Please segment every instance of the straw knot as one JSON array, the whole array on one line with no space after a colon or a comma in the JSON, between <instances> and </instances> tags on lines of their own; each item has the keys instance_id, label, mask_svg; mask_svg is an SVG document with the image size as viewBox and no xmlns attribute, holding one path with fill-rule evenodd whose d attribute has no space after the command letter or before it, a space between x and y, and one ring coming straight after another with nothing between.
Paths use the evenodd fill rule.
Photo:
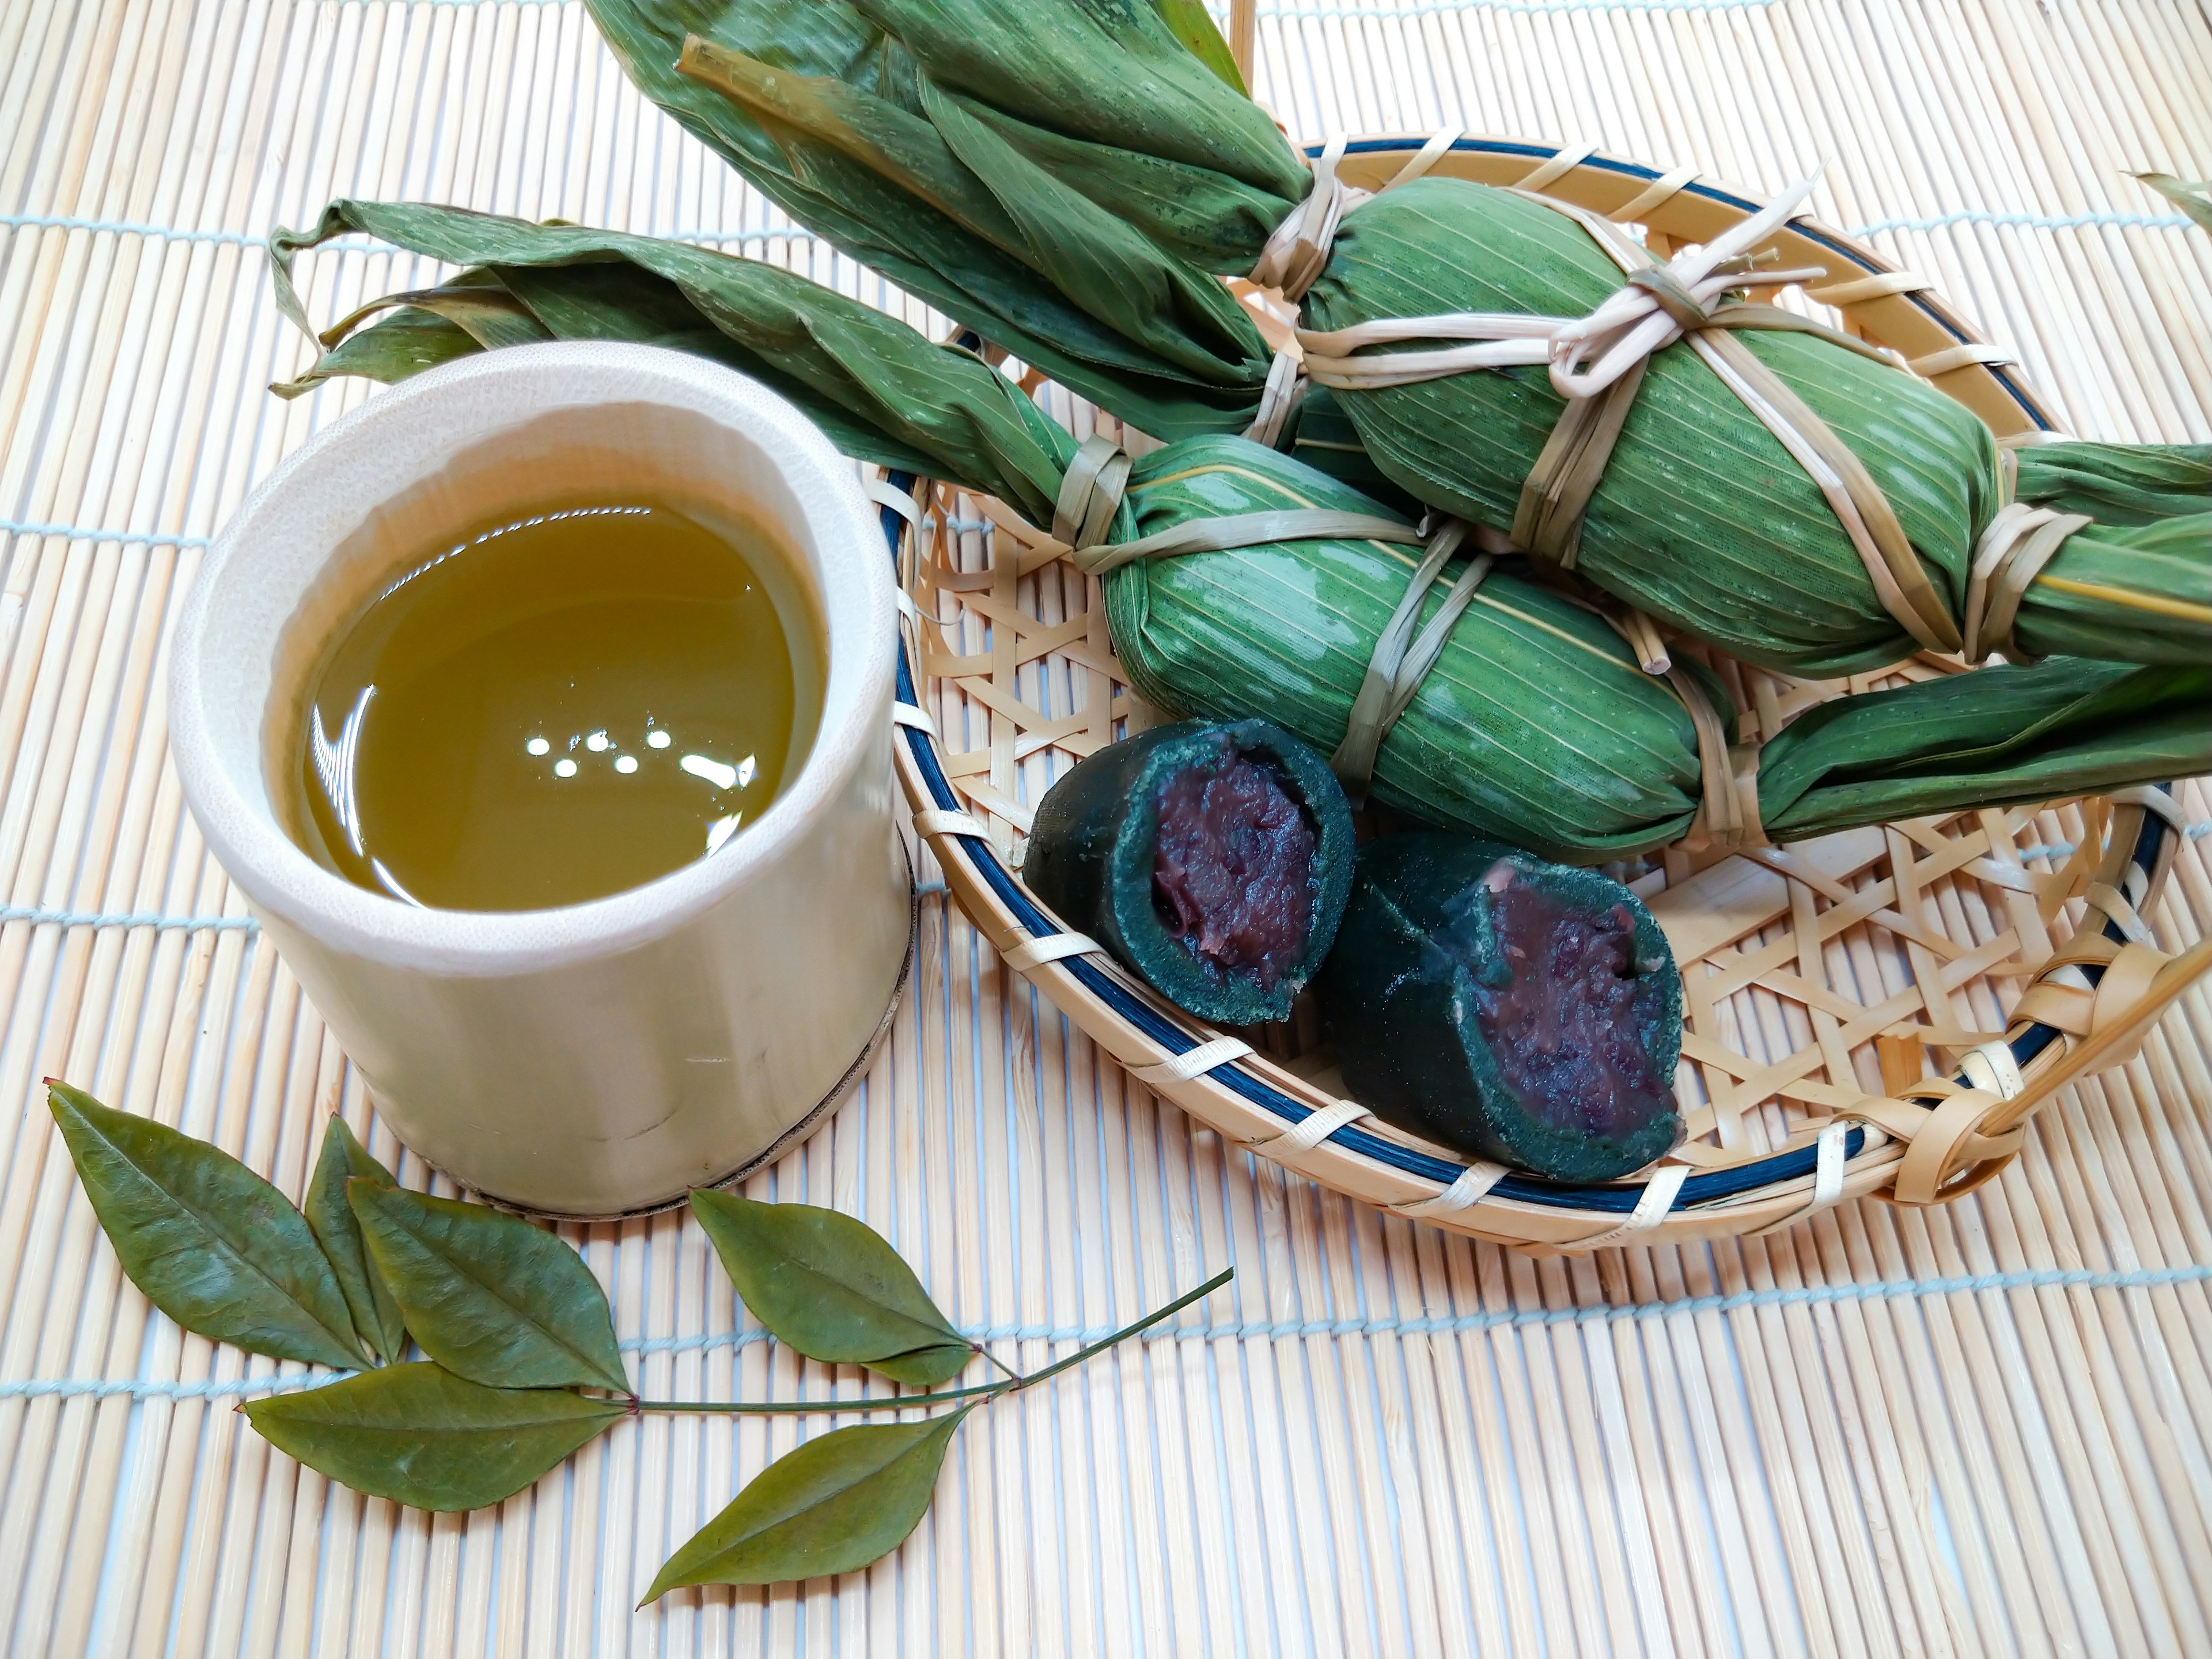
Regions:
<instances>
[{"instance_id":1,"label":"straw knot","mask_svg":"<svg viewBox=\"0 0 2212 1659\"><path fill-rule=\"evenodd\" d=\"M1288 302L1297 304L1326 267L1341 220L1347 210L1376 193L1345 183L1337 172L1348 143L1342 134L1329 138L1311 167L1313 183L1305 198L1274 228L1249 276L1256 286L1277 289ZM1438 131L1380 190L1386 191L1425 175L1465 131L1451 126Z\"/></svg>"},{"instance_id":2,"label":"straw knot","mask_svg":"<svg viewBox=\"0 0 2212 1659\"><path fill-rule=\"evenodd\" d=\"M1371 193L1344 183L1336 171L1346 148L1346 139L1341 135L1330 139L1312 166L1312 185L1305 198L1284 218L1269 236L1249 277L1257 286L1277 289L1287 301L1296 305L1325 268L1344 212Z\"/></svg>"},{"instance_id":3,"label":"straw knot","mask_svg":"<svg viewBox=\"0 0 2212 1659\"><path fill-rule=\"evenodd\" d=\"M1274 228L1248 277L1257 287L1275 289L1285 301L1296 307L1326 267L1345 212L1376 193L1346 184L1337 173L1347 141L1341 134L1330 139L1312 167L1313 184L1306 198ZM1271 365L1256 413L1243 435L1271 447L1277 447L1308 386L1300 354L1294 349L1279 349ZM1380 188L1383 192L1425 175L1462 135L1463 128L1442 128Z\"/></svg>"},{"instance_id":4,"label":"straw knot","mask_svg":"<svg viewBox=\"0 0 2212 1659\"><path fill-rule=\"evenodd\" d=\"M1083 443L1066 470L1056 501L1051 532L1054 538L1079 551L1103 544L1117 514L1131 466L1131 458L1112 440L1096 434Z\"/></svg>"},{"instance_id":5,"label":"straw knot","mask_svg":"<svg viewBox=\"0 0 2212 1659\"><path fill-rule=\"evenodd\" d=\"M2075 532L2094 522L2089 517L2014 501L1996 513L1978 543L1966 586L1962 652L1968 663L1978 664L1992 654L2001 654L2010 661L2025 664L2036 660L2016 644L2012 633L2021 600L2042 568Z\"/></svg>"}]
</instances>

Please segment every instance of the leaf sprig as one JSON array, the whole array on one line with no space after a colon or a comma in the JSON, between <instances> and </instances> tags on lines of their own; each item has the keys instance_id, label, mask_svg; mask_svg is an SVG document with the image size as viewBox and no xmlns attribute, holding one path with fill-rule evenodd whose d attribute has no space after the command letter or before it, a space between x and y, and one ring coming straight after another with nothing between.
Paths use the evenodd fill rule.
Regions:
<instances>
[{"instance_id":1,"label":"leaf sprig","mask_svg":"<svg viewBox=\"0 0 2212 1659\"><path fill-rule=\"evenodd\" d=\"M915 1395L798 1402L646 1401L629 1384L604 1290L578 1255L555 1235L498 1210L407 1191L336 1116L328 1124L301 1208L221 1149L48 1079L51 1108L96 1216L133 1283L184 1328L256 1352L348 1373L318 1387L242 1405L255 1429L287 1455L355 1489L434 1511L479 1509L524 1489L619 1420L644 1413L846 1415L953 1406L916 1420L848 1426L815 1437L767 1467L660 1569L643 1601L683 1586L788 1582L860 1568L896 1548L925 1514L953 1436L971 1412L1085 1362L1228 1284L1232 1269L1101 1341L1024 1376L953 1328L889 1243L859 1220L818 1206L760 1202L719 1190L695 1190L690 1205L740 1297L776 1340L824 1364L860 1364L896 1382L935 1390L981 1355L1004 1374L989 1382ZM410 1339L425 1358L402 1363Z\"/></svg>"}]
</instances>

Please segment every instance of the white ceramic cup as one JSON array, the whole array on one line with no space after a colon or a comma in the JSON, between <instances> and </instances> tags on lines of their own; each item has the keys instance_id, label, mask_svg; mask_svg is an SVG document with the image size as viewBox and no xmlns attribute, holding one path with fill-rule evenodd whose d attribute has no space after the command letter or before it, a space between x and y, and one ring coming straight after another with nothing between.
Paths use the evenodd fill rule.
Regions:
<instances>
[{"instance_id":1,"label":"white ceramic cup","mask_svg":"<svg viewBox=\"0 0 2212 1659\"><path fill-rule=\"evenodd\" d=\"M896 635L893 574L874 514L852 466L790 403L733 370L667 350L623 344L552 343L493 351L420 375L348 414L282 465L224 527L181 611L172 652L172 744L185 795L211 848L362 1073L378 1110L406 1145L464 1185L500 1202L547 1214L595 1218L652 1208L759 1164L851 1085L886 1025L904 975L913 919L910 874L891 819L890 714ZM312 859L289 834L277 805L298 775L297 730L313 665L377 586L459 526L598 490L764 528L788 551L790 586L817 614L823 649L819 724L801 767L757 821L712 854L629 892L562 908L503 914L417 908L357 887Z\"/></svg>"}]
</instances>

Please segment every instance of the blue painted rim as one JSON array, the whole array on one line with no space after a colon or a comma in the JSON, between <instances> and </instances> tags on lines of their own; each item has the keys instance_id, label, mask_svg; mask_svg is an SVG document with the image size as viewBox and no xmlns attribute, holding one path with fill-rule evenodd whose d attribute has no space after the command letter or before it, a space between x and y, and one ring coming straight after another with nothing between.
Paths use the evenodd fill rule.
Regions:
<instances>
[{"instance_id":1,"label":"blue painted rim","mask_svg":"<svg viewBox=\"0 0 2212 1659\"><path fill-rule=\"evenodd\" d=\"M1723 1170L1688 1176L1676 1197L1673 1212L1716 1204L1759 1188L1808 1176L1817 1170L1818 1148L1808 1146ZM1503 1177L1489 1191L1498 1197L1547 1207L1618 1214L1631 1213L1643 1194L1643 1186L1554 1182L1516 1172ZM1024 891L985 840L961 836L939 840L939 857L961 856L1034 938L1066 931ZM1084 957L1071 957L1060 963L1118 1016L1173 1054L1187 1054L1200 1045ZM1402 1146L1351 1125L1334 1131L1326 1139L1377 1163L1448 1187L1468 1166ZM1292 1128L1313 1110L1231 1062L1204 1073ZM944 772L934 739L927 731L897 727L938 808L959 813L967 811ZM2171 829L2162 817L2149 814L2138 842L2136 860L2146 872L2154 870ZM2052 1027L2035 1024L2008 1043L2016 1060L2023 1065L2062 1036ZM1549 159L1555 149L1488 140L1462 140L1452 148ZM902 636L896 690L899 702L919 706L919 685ZM885 507L878 515L896 569L906 521ZM1794 228L1870 272L1878 269L1851 248L1796 222ZM1756 212L1761 204L1695 184L1686 188L1746 212ZM1589 163L1648 181L1662 175L1647 167L1592 157ZM2041 428L2050 426L2024 390L2000 374L1999 380ZM1418 141L1378 140L1349 146L1355 151L1417 150ZM1855 1125L1845 1137L1845 1163L1865 1149L1865 1131ZM915 475L894 473L889 481L901 490L912 491ZM2101 979L2102 969L2093 965L2082 969L2093 985ZM1963 342L1952 325L1932 312L1930 316ZM2106 935L2125 940L2117 925L2107 922Z\"/></svg>"}]
</instances>

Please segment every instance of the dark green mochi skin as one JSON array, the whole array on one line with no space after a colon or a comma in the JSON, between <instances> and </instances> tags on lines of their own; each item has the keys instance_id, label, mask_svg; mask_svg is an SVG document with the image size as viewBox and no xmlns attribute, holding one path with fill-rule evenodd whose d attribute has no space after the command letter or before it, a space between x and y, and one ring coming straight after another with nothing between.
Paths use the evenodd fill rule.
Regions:
<instances>
[{"instance_id":1,"label":"dark green mochi skin","mask_svg":"<svg viewBox=\"0 0 2212 1659\"><path fill-rule=\"evenodd\" d=\"M1682 991L1679 970L1656 921L1628 889L1592 871L1549 863L1499 844L1439 832L1385 836L1361 848L1337 947L1316 983L1325 1030L1334 1046L1349 1095L1394 1126L1464 1154L1567 1182L1626 1177L1669 1152L1685 1131L1672 1086L1680 1045ZM1530 978L1560 961L1528 925L1565 916L1616 928L1622 911L1630 920L1626 953L1613 932L1583 963L1612 978L1595 986L1571 975L1546 985ZM1510 1030L1515 1012L1565 1032L1565 1041L1497 1053L1485 1025ZM1591 930L1563 924L1588 945Z\"/></svg>"},{"instance_id":2,"label":"dark green mochi skin","mask_svg":"<svg viewBox=\"0 0 2212 1659\"><path fill-rule=\"evenodd\" d=\"M1342 788L1320 755L1267 720L1249 720L1228 724L1189 720L1152 729L1103 749L1056 781L1037 808L1021 870L1025 885L1069 927L1090 933L1122 963L1177 1006L1210 1023L1242 1025L1282 1019L1328 953L1345 906L1353 860L1353 829ZM1303 945L1264 986L1255 973L1224 971L1188 945L1154 888L1162 788L1192 769L1218 769L1228 750L1264 766L1302 812L1314 841L1306 884L1310 915Z\"/></svg>"}]
</instances>

